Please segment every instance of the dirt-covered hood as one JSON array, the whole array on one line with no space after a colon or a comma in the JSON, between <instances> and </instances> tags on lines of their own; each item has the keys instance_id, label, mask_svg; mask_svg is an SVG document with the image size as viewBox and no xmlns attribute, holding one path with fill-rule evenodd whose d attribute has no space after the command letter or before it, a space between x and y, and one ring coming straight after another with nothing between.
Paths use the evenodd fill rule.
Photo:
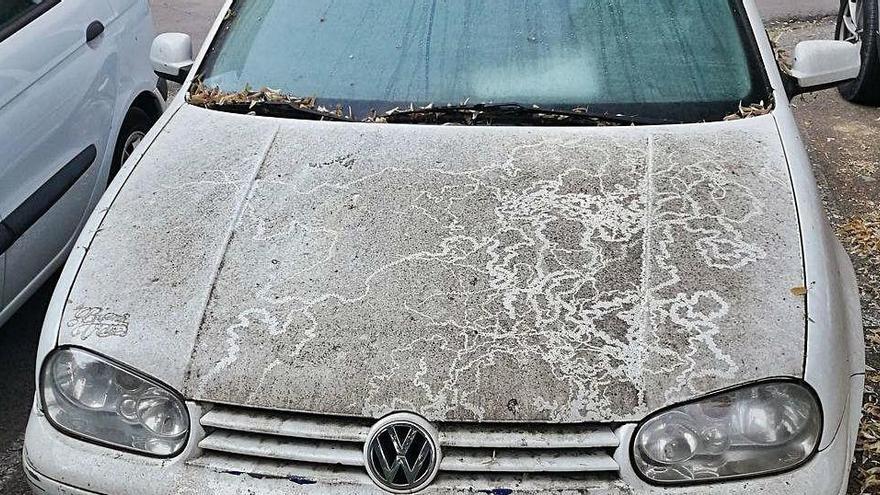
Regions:
<instances>
[{"instance_id":1,"label":"dirt-covered hood","mask_svg":"<svg viewBox=\"0 0 880 495\"><path fill-rule=\"evenodd\" d=\"M63 316L59 341L93 348L165 381L192 399L278 409L379 417L393 410L411 410L433 420L530 421L623 421L640 419L652 410L715 390L766 377L802 375L806 302L790 290L803 284L802 252L788 169L772 115L738 122L662 127L565 128L486 128L326 123L241 116L183 106L152 144L112 205L83 262Z\"/></svg>"}]
</instances>

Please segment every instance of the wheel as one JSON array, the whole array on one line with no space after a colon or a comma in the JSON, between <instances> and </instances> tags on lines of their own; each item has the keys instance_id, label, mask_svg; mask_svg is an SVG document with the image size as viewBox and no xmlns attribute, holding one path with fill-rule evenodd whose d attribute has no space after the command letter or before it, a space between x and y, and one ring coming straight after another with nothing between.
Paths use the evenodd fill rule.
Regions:
<instances>
[{"instance_id":1,"label":"wheel","mask_svg":"<svg viewBox=\"0 0 880 495\"><path fill-rule=\"evenodd\" d=\"M862 66L858 78L839 87L840 94L847 100L856 103L871 105L880 105L880 31L880 0L842 0L837 22L836 39L853 43L861 43Z\"/></svg>"},{"instance_id":2,"label":"wheel","mask_svg":"<svg viewBox=\"0 0 880 495\"><path fill-rule=\"evenodd\" d=\"M114 151L113 160L108 180L108 184L112 181L121 169L122 166L145 136L152 126L153 121L146 112L138 108L132 108L127 115L123 122L117 142Z\"/></svg>"}]
</instances>

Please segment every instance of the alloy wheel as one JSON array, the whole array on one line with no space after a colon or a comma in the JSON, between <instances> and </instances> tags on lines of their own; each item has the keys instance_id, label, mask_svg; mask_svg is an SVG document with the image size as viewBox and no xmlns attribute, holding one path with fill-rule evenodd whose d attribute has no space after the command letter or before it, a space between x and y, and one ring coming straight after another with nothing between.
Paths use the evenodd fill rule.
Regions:
<instances>
[{"instance_id":1,"label":"alloy wheel","mask_svg":"<svg viewBox=\"0 0 880 495\"><path fill-rule=\"evenodd\" d=\"M838 40L848 41L852 43L857 43L861 41L863 28L862 23L863 17L863 0L846 0L842 20L839 26L839 31L836 36Z\"/></svg>"},{"instance_id":2,"label":"alloy wheel","mask_svg":"<svg viewBox=\"0 0 880 495\"><path fill-rule=\"evenodd\" d=\"M133 131L127 138L124 144L122 152L122 163L125 163L132 154L137 147L145 137L145 133L141 131Z\"/></svg>"}]
</instances>

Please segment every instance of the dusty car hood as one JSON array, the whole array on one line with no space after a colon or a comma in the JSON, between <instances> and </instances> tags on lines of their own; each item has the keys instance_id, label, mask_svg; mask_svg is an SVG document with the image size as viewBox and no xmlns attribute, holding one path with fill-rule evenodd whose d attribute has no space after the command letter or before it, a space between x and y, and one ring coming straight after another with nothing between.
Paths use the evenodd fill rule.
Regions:
<instances>
[{"instance_id":1,"label":"dusty car hood","mask_svg":"<svg viewBox=\"0 0 880 495\"><path fill-rule=\"evenodd\" d=\"M571 128L478 128L324 123L239 116L183 106L158 137L114 201L83 262L63 316L60 341L96 349L162 379L193 399L269 408L379 417L393 410L411 410L434 420L529 421L626 421L700 394L770 376L802 375L806 302L789 290L804 283L796 210L786 163L772 115L739 122L663 127Z\"/></svg>"}]
</instances>

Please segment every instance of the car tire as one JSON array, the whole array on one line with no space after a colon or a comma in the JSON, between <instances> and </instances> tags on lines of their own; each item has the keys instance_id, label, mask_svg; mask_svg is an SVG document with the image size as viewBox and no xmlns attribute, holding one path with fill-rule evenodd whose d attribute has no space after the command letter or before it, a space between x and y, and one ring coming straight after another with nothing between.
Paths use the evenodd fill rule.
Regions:
<instances>
[{"instance_id":1,"label":"car tire","mask_svg":"<svg viewBox=\"0 0 880 495\"><path fill-rule=\"evenodd\" d=\"M121 169L126 160L131 154L153 125L153 121L146 112L139 108L135 107L130 110L123 122L114 150L113 160L108 178L108 184L112 181Z\"/></svg>"},{"instance_id":2,"label":"car tire","mask_svg":"<svg viewBox=\"0 0 880 495\"><path fill-rule=\"evenodd\" d=\"M860 74L855 80L839 85L840 94L850 102L868 105L880 105L880 34L877 29L880 25L880 3L876 0L841 0L841 6L837 18L836 39L856 42L860 39L862 43L862 64ZM846 22L847 18L854 18L860 22L861 33L854 35ZM853 5L857 6L856 13L850 15L850 11Z\"/></svg>"}]
</instances>

